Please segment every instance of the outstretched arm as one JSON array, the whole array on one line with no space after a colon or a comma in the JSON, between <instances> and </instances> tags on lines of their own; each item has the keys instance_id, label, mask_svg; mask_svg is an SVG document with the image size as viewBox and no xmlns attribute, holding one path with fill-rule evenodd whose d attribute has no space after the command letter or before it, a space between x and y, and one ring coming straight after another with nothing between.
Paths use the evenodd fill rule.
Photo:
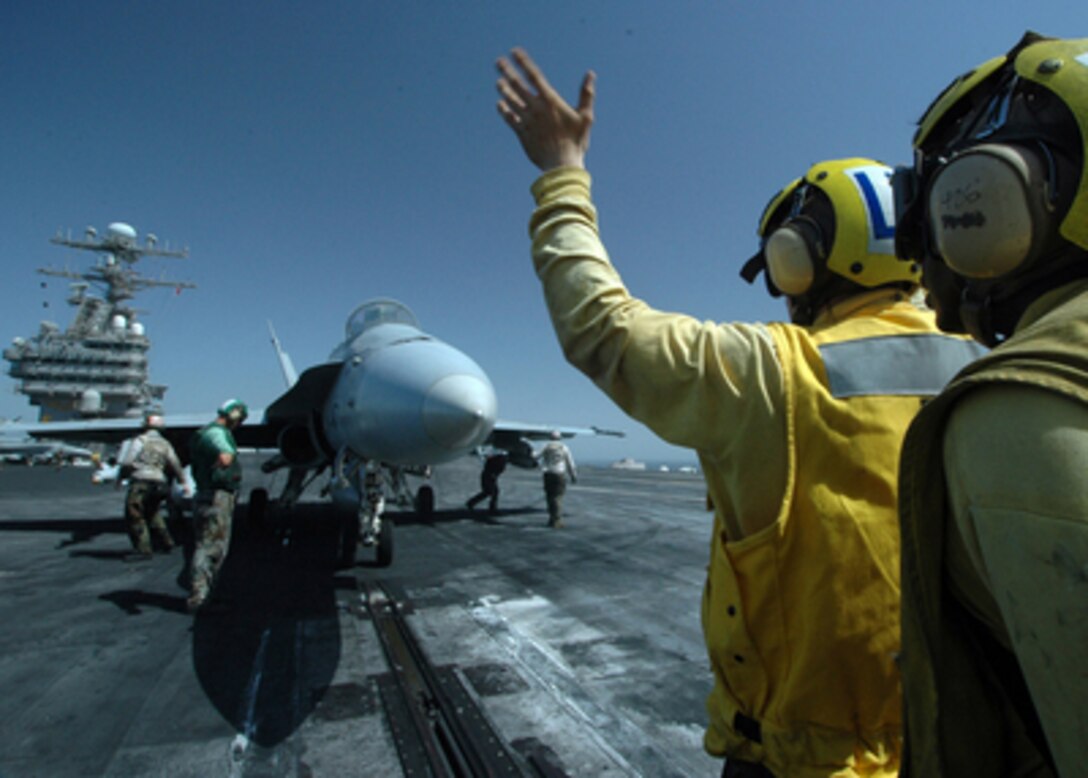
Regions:
<instances>
[{"instance_id":1,"label":"outstretched arm","mask_svg":"<svg viewBox=\"0 0 1088 778\"><path fill-rule=\"evenodd\" d=\"M513 62L504 57L498 60L497 65L500 75L497 87L501 97L497 105L499 113L516 134L528 158L543 171L566 166L584 168L584 159L589 146L590 130L594 120L595 74L591 71L587 72L582 82L577 109L572 108L551 86L539 68L524 50L517 48L510 54Z\"/></svg>"}]
</instances>

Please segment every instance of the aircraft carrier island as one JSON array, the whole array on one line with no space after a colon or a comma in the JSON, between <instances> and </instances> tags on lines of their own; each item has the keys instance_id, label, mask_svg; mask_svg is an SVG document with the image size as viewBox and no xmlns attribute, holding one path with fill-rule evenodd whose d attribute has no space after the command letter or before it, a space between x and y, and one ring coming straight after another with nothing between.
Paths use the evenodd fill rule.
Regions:
<instances>
[{"instance_id":1,"label":"aircraft carrier island","mask_svg":"<svg viewBox=\"0 0 1088 778\"><path fill-rule=\"evenodd\" d=\"M135 268L144 257L185 258L189 251L159 247L156 235L148 234L141 240L133 226L115 221L101 237L96 229L88 227L82 240L57 234L50 242L68 248L96 253L97 263L84 270L40 268L37 273L72 280L67 303L76 309L74 318L66 329L51 321L42 321L38 334L30 338L16 337L2 355L9 364L9 374L18 382L17 390L39 409L39 421L57 421L74 419L139 417L145 410L160 408L167 387L150 382L147 356L152 343L130 302L139 291L153 287L167 287L179 290L195 288L192 283L148 278Z\"/></svg>"}]
</instances>

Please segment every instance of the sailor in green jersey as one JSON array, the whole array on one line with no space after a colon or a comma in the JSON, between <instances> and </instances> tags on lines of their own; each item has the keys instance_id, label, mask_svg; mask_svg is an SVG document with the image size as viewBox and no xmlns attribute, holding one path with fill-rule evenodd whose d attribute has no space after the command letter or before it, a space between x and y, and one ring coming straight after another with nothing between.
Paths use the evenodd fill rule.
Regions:
<instances>
[{"instance_id":1,"label":"sailor in green jersey","mask_svg":"<svg viewBox=\"0 0 1088 778\"><path fill-rule=\"evenodd\" d=\"M191 593L187 604L190 612L195 612L207 601L230 545L232 517L241 480L241 468L232 431L242 424L248 414L246 404L236 399L230 399L219 409L216 419L195 433L190 444L191 470L197 489L194 506L196 543L191 566Z\"/></svg>"}]
</instances>

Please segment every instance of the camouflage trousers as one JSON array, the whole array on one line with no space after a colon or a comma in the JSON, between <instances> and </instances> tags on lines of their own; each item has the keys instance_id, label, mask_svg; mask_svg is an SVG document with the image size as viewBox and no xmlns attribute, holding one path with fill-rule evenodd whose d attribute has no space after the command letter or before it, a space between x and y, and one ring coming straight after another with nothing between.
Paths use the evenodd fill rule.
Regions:
<instances>
[{"instance_id":1,"label":"camouflage trousers","mask_svg":"<svg viewBox=\"0 0 1088 778\"><path fill-rule=\"evenodd\" d=\"M131 480L127 494L125 511L127 531L133 547L139 553L152 554L151 532L163 550L171 550L176 545L159 510L169 494L169 486L165 483L143 480Z\"/></svg>"},{"instance_id":2,"label":"camouflage trousers","mask_svg":"<svg viewBox=\"0 0 1088 778\"><path fill-rule=\"evenodd\" d=\"M195 547L191 564L191 599L203 602L211 592L230 545L232 521L236 498L235 492L217 490L209 495L199 493L194 503L195 535Z\"/></svg>"}]
</instances>

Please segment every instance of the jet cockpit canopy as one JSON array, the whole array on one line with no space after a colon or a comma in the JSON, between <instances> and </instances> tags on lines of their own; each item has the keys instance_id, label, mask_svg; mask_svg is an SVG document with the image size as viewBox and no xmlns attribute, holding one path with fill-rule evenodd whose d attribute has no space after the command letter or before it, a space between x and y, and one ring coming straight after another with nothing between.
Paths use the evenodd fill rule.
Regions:
<instances>
[{"instance_id":1,"label":"jet cockpit canopy","mask_svg":"<svg viewBox=\"0 0 1088 778\"><path fill-rule=\"evenodd\" d=\"M379 324L393 323L406 325L419 330L419 323L415 316L408 307L398 301L387 298L379 298L366 301L355 308L349 316L346 324L345 341L350 342L367 330Z\"/></svg>"}]
</instances>

